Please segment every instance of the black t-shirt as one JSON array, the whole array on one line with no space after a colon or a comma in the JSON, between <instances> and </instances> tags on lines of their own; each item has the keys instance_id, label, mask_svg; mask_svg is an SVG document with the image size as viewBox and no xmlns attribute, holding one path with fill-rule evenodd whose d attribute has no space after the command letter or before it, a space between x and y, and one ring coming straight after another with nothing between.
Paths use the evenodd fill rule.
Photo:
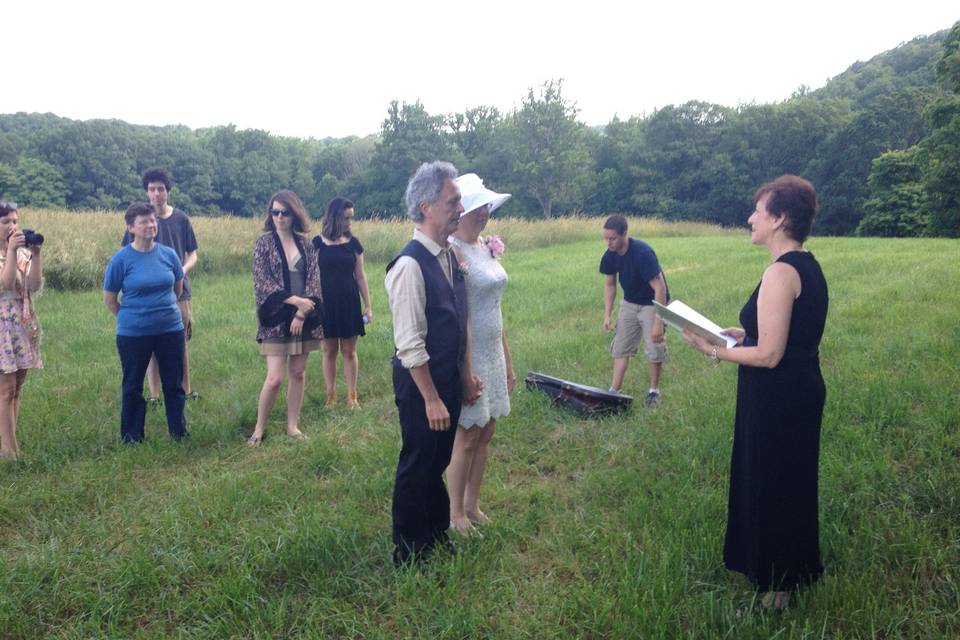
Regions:
<instances>
[{"instance_id":1,"label":"black t-shirt","mask_svg":"<svg viewBox=\"0 0 960 640\"><path fill-rule=\"evenodd\" d=\"M625 301L646 306L652 304L655 294L649 282L662 271L655 253L648 243L629 237L627 250L622 256L611 250L607 250L602 257L599 269L600 273L607 275L619 274L619 281L623 291Z\"/></svg>"},{"instance_id":2,"label":"black t-shirt","mask_svg":"<svg viewBox=\"0 0 960 640\"><path fill-rule=\"evenodd\" d=\"M197 241L189 218L184 211L174 208L172 214L166 219L157 217L158 233L156 241L173 249L182 265L186 254L198 250ZM188 278L184 276L184 288L180 300L191 300L191 293ZM125 232L121 243L123 247L132 242L133 238L129 232Z\"/></svg>"}]
</instances>

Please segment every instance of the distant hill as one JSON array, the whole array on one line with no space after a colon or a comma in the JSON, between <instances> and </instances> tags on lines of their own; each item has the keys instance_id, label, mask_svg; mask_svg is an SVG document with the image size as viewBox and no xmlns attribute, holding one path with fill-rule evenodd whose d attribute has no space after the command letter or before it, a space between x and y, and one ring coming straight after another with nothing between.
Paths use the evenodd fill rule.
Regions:
<instances>
[{"instance_id":1,"label":"distant hill","mask_svg":"<svg viewBox=\"0 0 960 640\"><path fill-rule=\"evenodd\" d=\"M917 89L936 88L935 67L942 53L942 43L950 30L943 30L928 36L919 36L894 48L879 54L866 61L857 61L846 70L828 81L824 87L810 92L809 96L823 99L838 98L850 100L856 107L863 107L878 97L912 88Z\"/></svg>"},{"instance_id":2,"label":"distant hill","mask_svg":"<svg viewBox=\"0 0 960 640\"><path fill-rule=\"evenodd\" d=\"M52 113L31 113L19 112L12 114L0 114L0 133L7 134L14 134L25 138L37 131L73 122L70 119L58 116Z\"/></svg>"}]
</instances>

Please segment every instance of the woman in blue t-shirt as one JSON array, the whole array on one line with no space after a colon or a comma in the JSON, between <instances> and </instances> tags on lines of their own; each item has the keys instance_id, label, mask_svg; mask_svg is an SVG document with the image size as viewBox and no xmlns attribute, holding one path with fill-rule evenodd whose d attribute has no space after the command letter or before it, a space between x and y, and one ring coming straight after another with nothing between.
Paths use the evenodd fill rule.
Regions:
<instances>
[{"instance_id":1,"label":"woman in blue t-shirt","mask_svg":"<svg viewBox=\"0 0 960 640\"><path fill-rule=\"evenodd\" d=\"M143 396L143 383L150 357L155 355L159 368L169 433L177 440L187 435L184 411L185 394L181 384L184 352L184 327L177 301L182 291L184 275L180 261L173 250L156 242L158 227L154 209L150 204L130 205L125 214L127 229L134 241L116 252L107 264L104 277L104 302L116 317L116 342L122 368L121 439L129 443L143 441L146 405Z\"/></svg>"}]
</instances>

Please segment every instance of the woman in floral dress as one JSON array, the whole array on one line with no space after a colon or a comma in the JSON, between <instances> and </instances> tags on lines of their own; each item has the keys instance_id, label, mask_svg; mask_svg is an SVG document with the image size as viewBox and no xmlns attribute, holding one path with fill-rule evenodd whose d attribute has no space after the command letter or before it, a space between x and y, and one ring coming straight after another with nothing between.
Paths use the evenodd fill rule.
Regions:
<instances>
[{"instance_id":1,"label":"woman in floral dress","mask_svg":"<svg viewBox=\"0 0 960 640\"><path fill-rule=\"evenodd\" d=\"M323 337L321 285L316 253L306 234L309 228L309 217L299 197L293 191L281 190L270 199L263 225L264 232L257 240L254 251L253 276L259 326L257 336L261 354L266 360L267 374L259 395L257 421L253 433L247 441L248 446L257 447L262 442L270 415L285 377L287 380L287 436L305 440L305 435L299 428L300 411L303 403L306 370L309 353L319 349Z\"/></svg>"},{"instance_id":2,"label":"woman in floral dress","mask_svg":"<svg viewBox=\"0 0 960 640\"><path fill-rule=\"evenodd\" d=\"M31 295L42 288L42 271L41 246L37 243L27 247L24 234L18 227L18 214L16 202L0 202L0 458L15 458L20 454L16 438L16 429L22 387L29 369L42 367L39 349L39 327L32 303Z\"/></svg>"}]
</instances>

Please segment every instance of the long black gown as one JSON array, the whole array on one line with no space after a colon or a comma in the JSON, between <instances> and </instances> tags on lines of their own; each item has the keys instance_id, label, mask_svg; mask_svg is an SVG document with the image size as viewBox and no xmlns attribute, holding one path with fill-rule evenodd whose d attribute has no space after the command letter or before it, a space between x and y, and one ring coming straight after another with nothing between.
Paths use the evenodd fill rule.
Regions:
<instances>
[{"instance_id":1,"label":"long black gown","mask_svg":"<svg viewBox=\"0 0 960 640\"><path fill-rule=\"evenodd\" d=\"M823 571L819 548L818 517L818 469L820 429L825 397L825 387L819 365L818 349L828 310L828 288L820 266L811 253L796 250L777 259L794 267L801 278L801 294L794 300L785 355L775 369L739 366L734 440L731 464L727 527L723 558L728 569L745 574L760 591L789 590L814 582ZM757 312L758 286L740 313L740 322L746 333L745 346L756 346L758 333Z\"/></svg>"},{"instance_id":2,"label":"long black gown","mask_svg":"<svg viewBox=\"0 0 960 640\"><path fill-rule=\"evenodd\" d=\"M312 240L317 252L321 278L321 286L324 304L324 316L323 320L324 338L348 338L365 335L358 284L355 277L355 267L358 255L363 254L363 247L354 236L347 243L326 245L318 235Z\"/></svg>"}]
</instances>

